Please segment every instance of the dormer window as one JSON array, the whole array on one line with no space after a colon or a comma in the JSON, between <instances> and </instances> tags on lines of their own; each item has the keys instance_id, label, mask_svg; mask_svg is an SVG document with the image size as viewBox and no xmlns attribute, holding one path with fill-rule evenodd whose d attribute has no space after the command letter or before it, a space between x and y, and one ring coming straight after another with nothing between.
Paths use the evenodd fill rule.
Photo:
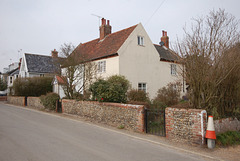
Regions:
<instances>
[{"instance_id":1,"label":"dormer window","mask_svg":"<svg viewBox=\"0 0 240 161\"><path fill-rule=\"evenodd\" d=\"M138 45L143 46L144 44L144 37L140 36L138 36Z\"/></svg>"}]
</instances>

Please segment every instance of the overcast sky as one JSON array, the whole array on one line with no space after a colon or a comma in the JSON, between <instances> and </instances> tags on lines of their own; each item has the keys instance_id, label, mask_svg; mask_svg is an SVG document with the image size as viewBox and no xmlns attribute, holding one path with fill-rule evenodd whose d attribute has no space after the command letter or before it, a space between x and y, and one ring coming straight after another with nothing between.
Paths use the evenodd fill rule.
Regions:
<instances>
[{"instance_id":1,"label":"overcast sky","mask_svg":"<svg viewBox=\"0 0 240 161\"><path fill-rule=\"evenodd\" d=\"M183 25L191 25L191 18L199 17L208 14L211 9L217 10L221 8L230 13L238 19L240 19L240 0L0 0L0 71L11 63L19 60L23 53L29 53L49 55L53 49L59 49L62 44L72 42L76 47L79 43L83 43L95 39L99 37L99 18L91 14L94 14L109 19L112 27L112 33L137 24L141 22L149 35L153 43L159 43L162 34L162 30L166 30L172 44L176 41L177 36L181 38L183 34Z\"/></svg>"}]
</instances>

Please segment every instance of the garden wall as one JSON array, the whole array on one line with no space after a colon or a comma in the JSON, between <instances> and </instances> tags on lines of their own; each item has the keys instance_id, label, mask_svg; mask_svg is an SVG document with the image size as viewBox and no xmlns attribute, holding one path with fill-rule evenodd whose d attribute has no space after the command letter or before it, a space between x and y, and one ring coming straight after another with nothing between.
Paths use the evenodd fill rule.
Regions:
<instances>
[{"instance_id":1,"label":"garden wall","mask_svg":"<svg viewBox=\"0 0 240 161\"><path fill-rule=\"evenodd\" d=\"M7 101L9 104L13 104L23 106L25 106L25 97L13 96L7 96Z\"/></svg>"},{"instance_id":2,"label":"garden wall","mask_svg":"<svg viewBox=\"0 0 240 161\"><path fill-rule=\"evenodd\" d=\"M172 108L168 107L165 111L166 131L166 137L177 141L181 141L197 144L204 144L205 131L206 127L207 119L207 114L205 110L193 109L184 109Z\"/></svg>"},{"instance_id":3,"label":"garden wall","mask_svg":"<svg viewBox=\"0 0 240 161\"><path fill-rule=\"evenodd\" d=\"M0 96L0 101L7 101L7 96Z\"/></svg>"},{"instance_id":4,"label":"garden wall","mask_svg":"<svg viewBox=\"0 0 240 161\"><path fill-rule=\"evenodd\" d=\"M228 131L240 131L240 119L239 121L236 117L235 119L231 118L226 118L224 119L218 120L214 120L214 125L216 134L222 133Z\"/></svg>"},{"instance_id":5,"label":"garden wall","mask_svg":"<svg viewBox=\"0 0 240 161\"><path fill-rule=\"evenodd\" d=\"M105 103L82 101L69 100L63 99L62 102L62 107L63 113L73 114L81 116L89 119L93 121L95 121L106 124L112 126L119 127L121 126L127 129L139 132L144 132L144 106L140 105L118 104L120 103Z\"/></svg>"},{"instance_id":6,"label":"garden wall","mask_svg":"<svg viewBox=\"0 0 240 161\"><path fill-rule=\"evenodd\" d=\"M27 106L29 106L39 109L44 109L44 106L42 105L39 97L27 97Z\"/></svg>"}]
</instances>

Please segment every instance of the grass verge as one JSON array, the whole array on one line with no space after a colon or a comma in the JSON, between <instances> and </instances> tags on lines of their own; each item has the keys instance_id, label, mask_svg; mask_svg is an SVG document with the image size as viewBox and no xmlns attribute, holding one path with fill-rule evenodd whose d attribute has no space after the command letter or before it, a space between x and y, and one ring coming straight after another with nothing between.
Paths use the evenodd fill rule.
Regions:
<instances>
[{"instance_id":1,"label":"grass verge","mask_svg":"<svg viewBox=\"0 0 240 161\"><path fill-rule=\"evenodd\" d=\"M220 146L224 146L239 145L240 143L240 131L227 131L227 132L219 134L215 137L217 137L216 141L216 145Z\"/></svg>"}]
</instances>

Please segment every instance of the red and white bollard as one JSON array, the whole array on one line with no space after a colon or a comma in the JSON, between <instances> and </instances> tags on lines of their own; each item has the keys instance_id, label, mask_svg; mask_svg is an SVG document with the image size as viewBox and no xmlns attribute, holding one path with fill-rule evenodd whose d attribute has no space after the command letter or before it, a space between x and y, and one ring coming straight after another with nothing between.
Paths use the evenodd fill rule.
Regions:
<instances>
[{"instance_id":1,"label":"red and white bollard","mask_svg":"<svg viewBox=\"0 0 240 161\"><path fill-rule=\"evenodd\" d=\"M208 124L206 134L205 138L206 136L207 140L207 144L209 149L213 149L215 147L215 143L216 137L214 125L213 120L213 116L209 116L208 119Z\"/></svg>"}]
</instances>

